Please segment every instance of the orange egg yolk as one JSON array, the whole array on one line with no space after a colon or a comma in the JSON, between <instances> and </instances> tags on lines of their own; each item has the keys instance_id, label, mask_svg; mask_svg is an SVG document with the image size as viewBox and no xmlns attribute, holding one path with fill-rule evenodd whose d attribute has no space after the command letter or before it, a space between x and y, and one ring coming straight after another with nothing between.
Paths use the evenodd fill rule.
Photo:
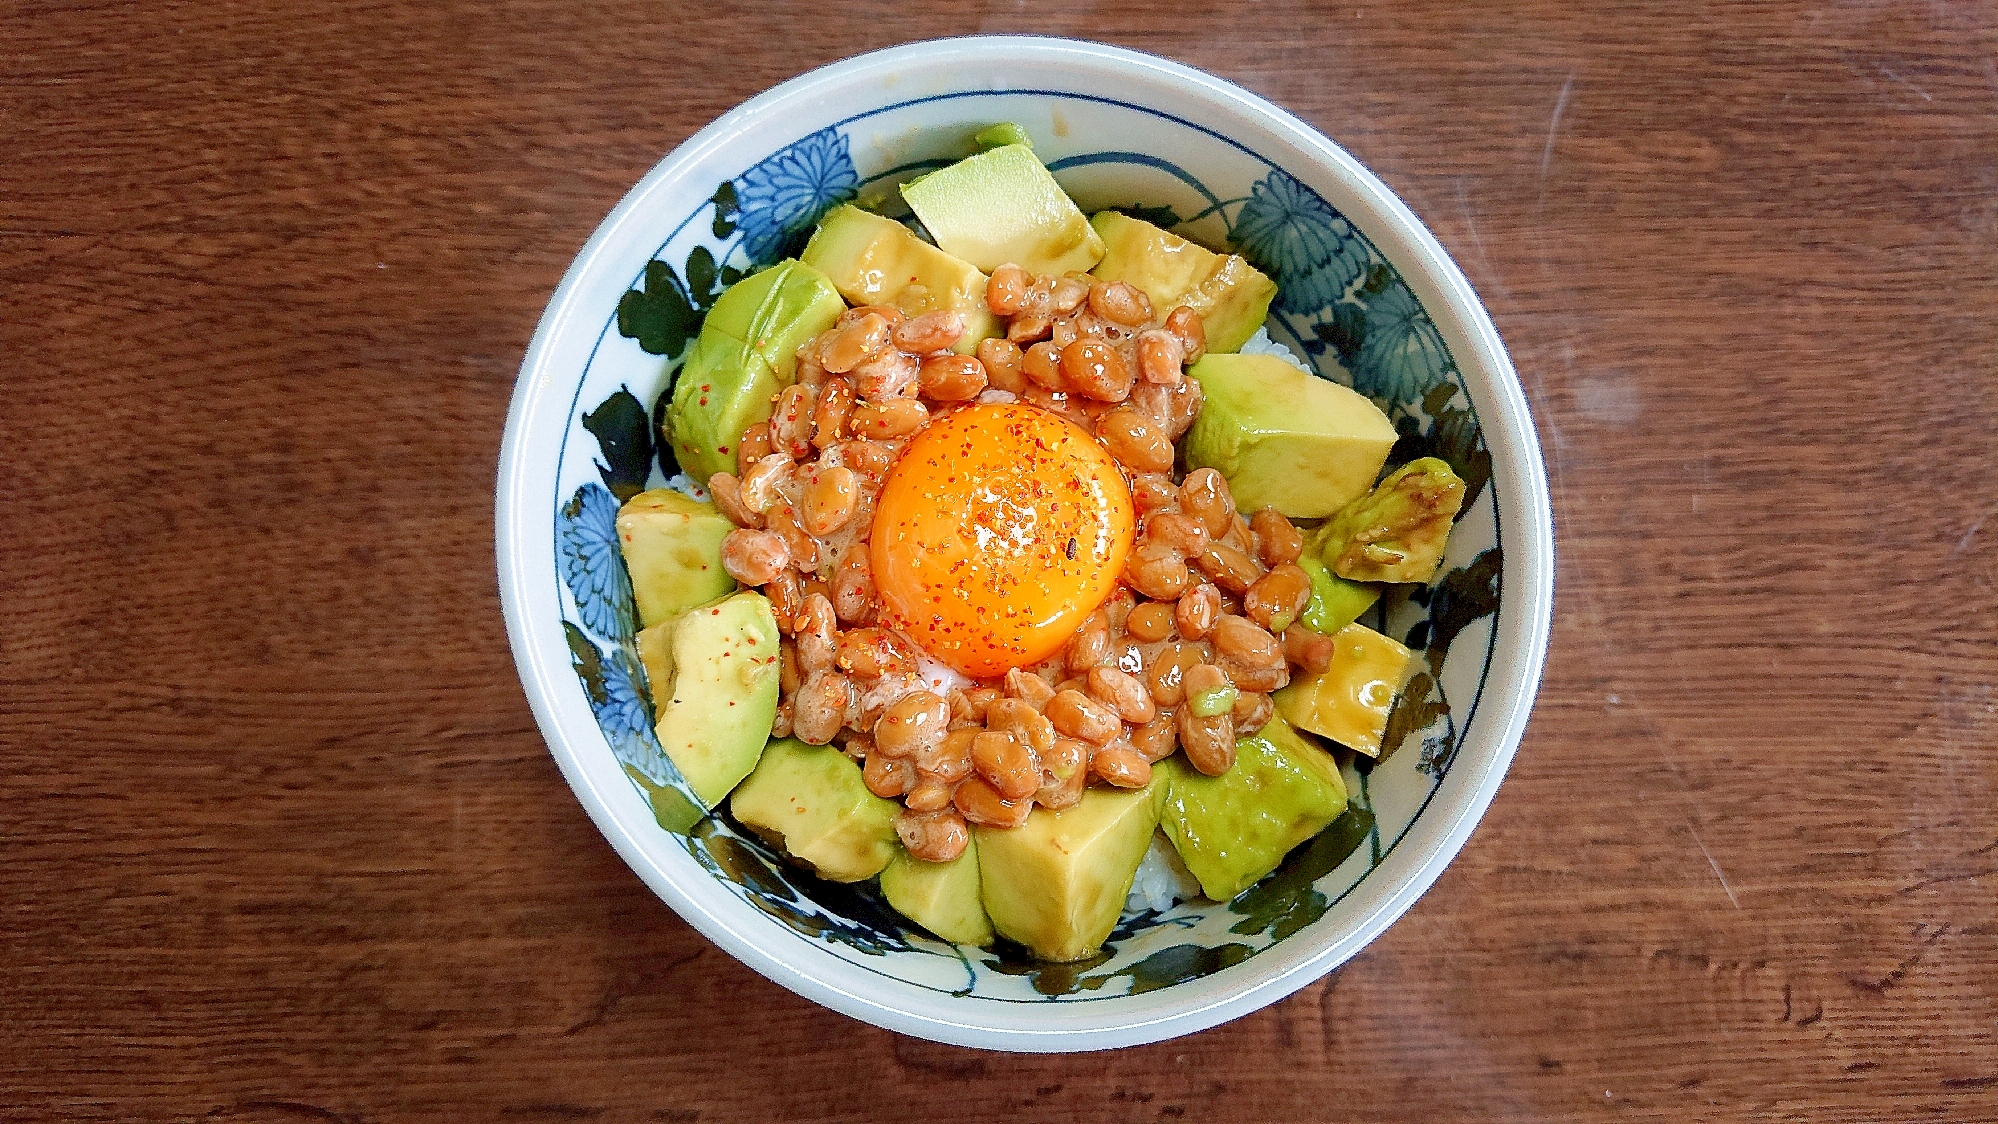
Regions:
<instances>
[{"instance_id":1,"label":"orange egg yolk","mask_svg":"<svg viewBox=\"0 0 1998 1124\"><path fill-rule=\"evenodd\" d=\"M1129 488L1108 453L1088 433L1056 414L1030 405L988 404L959 409L918 432L892 465L878 498L869 547L874 580L891 622L939 660L969 676L988 678L1053 656L1116 588L1134 537L1134 508Z\"/></svg>"}]
</instances>

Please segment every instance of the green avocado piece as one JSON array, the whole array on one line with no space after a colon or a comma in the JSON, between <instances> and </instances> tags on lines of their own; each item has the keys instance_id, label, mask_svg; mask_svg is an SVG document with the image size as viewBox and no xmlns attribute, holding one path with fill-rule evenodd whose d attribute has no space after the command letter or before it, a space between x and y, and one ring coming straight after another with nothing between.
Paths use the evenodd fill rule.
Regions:
<instances>
[{"instance_id":1,"label":"green avocado piece","mask_svg":"<svg viewBox=\"0 0 1998 1124\"><path fill-rule=\"evenodd\" d=\"M1177 758L1164 762L1166 791L1160 803L1160 825L1208 897L1224 902L1272 871L1294 847L1318 834L1345 810L1348 796L1336 764L1328 753L1306 743L1281 717L1274 717L1259 732L1237 741L1237 761L1227 773L1210 777L1182 765Z\"/></svg>"},{"instance_id":2,"label":"green avocado piece","mask_svg":"<svg viewBox=\"0 0 1998 1124\"><path fill-rule=\"evenodd\" d=\"M664 750L697 796L710 806L717 805L756 766L768 738L778 703L780 673L779 638L772 609L763 594L744 592L643 629L635 639L654 703L655 733Z\"/></svg>"},{"instance_id":3,"label":"green avocado piece","mask_svg":"<svg viewBox=\"0 0 1998 1124\"><path fill-rule=\"evenodd\" d=\"M704 330L711 328L739 341L771 368L780 382L788 386L795 378L797 348L830 327L846 307L830 277L796 259L786 259L737 282L717 298L703 323Z\"/></svg>"},{"instance_id":4,"label":"green avocado piece","mask_svg":"<svg viewBox=\"0 0 1998 1124\"><path fill-rule=\"evenodd\" d=\"M1103 241L1028 145L1016 142L989 149L903 185L902 196L942 250L988 272L1004 263L1013 263L1036 275L1090 270L1104 254Z\"/></svg>"},{"instance_id":5,"label":"green avocado piece","mask_svg":"<svg viewBox=\"0 0 1998 1124\"><path fill-rule=\"evenodd\" d=\"M970 355L979 341L999 334L998 322L986 300L987 276L975 267L922 240L897 221L845 204L830 211L821 221L801 259L829 277L841 296L854 305L892 305L911 317L935 310L955 310L963 317L967 330L952 350Z\"/></svg>"},{"instance_id":6,"label":"green avocado piece","mask_svg":"<svg viewBox=\"0 0 1998 1124\"><path fill-rule=\"evenodd\" d=\"M1059 812L1036 806L1023 826L1011 829L974 827L985 908L997 933L1028 947L1040 959L1071 962L1094 954L1115 926L1158 822L1151 784L1140 790L1088 787L1079 803Z\"/></svg>"},{"instance_id":7,"label":"green avocado piece","mask_svg":"<svg viewBox=\"0 0 1998 1124\"><path fill-rule=\"evenodd\" d=\"M1325 524L1321 557L1336 575L1358 581L1429 582L1441 564L1449 533L1465 494L1465 485L1444 460L1430 457L1416 460L1390 473L1369 493L1345 505Z\"/></svg>"},{"instance_id":8,"label":"green avocado piece","mask_svg":"<svg viewBox=\"0 0 1998 1124\"><path fill-rule=\"evenodd\" d=\"M735 283L715 301L680 369L664 426L681 468L702 485L716 472L732 470L736 464L734 449L745 429L769 418L774 397L795 378L797 348L833 325L846 307L832 281L817 270L796 260L785 260Z\"/></svg>"},{"instance_id":9,"label":"green avocado piece","mask_svg":"<svg viewBox=\"0 0 1998 1124\"><path fill-rule=\"evenodd\" d=\"M664 428L681 469L703 487L714 473L736 469L734 450L745 430L770 418L774 399L784 386L766 361L747 350L741 341L724 334L703 332L689 348L677 377Z\"/></svg>"},{"instance_id":10,"label":"green avocado piece","mask_svg":"<svg viewBox=\"0 0 1998 1124\"><path fill-rule=\"evenodd\" d=\"M1101 211L1089 220L1105 245L1104 255L1091 274L1106 281L1126 281L1143 291L1160 317L1183 304L1201 317L1208 353L1235 353L1263 324L1278 286L1239 255L1218 254L1152 224L1114 211Z\"/></svg>"},{"instance_id":11,"label":"green avocado piece","mask_svg":"<svg viewBox=\"0 0 1998 1124\"><path fill-rule=\"evenodd\" d=\"M950 862L934 863L918 859L899 848L879 877L881 889L890 906L907 918L947 941L982 947L992 943L995 933L982 901L976 840L969 841L964 852Z\"/></svg>"},{"instance_id":12,"label":"green avocado piece","mask_svg":"<svg viewBox=\"0 0 1998 1124\"><path fill-rule=\"evenodd\" d=\"M1248 513L1270 505L1292 519L1325 517L1367 493L1399 435L1385 415L1369 400L1345 386L1309 374L1275 356L1262 354L1209 354L1187 370L1204 391L1205 402L1185 439L1184 453L1188 468L1212 467L1227 478L1238 509Z\"/></svg>"},{"instance_id":13,"label":"green avocado piece","mask_svg":"<svg viewBox=\"0 0 1998 1124\"><path fill-rule=\"evenodd\" d=\"M1381 592L1378 587L1348 580L1331 573L1321 561L1308 551L1298 559L1298 565L1306 571L1312 582L1311 598L1299 619L1309 628L1329 637L1354 622L1379 599Z\"/></svg>"},{"instance_id":14,"label":"green avocado piece","mask_svg":"<svg viewBox=\"0 0 1998 1124\"><path fill-rule=\"evenodd\" d=\"M1018 145L1031 148L1031 138L1025 128L1013 122L1002 122L990 126L975 134L972 139L973 147L980 151L1009 145Z\"/></svg>"},{"instance_id":15,"label":"green avocado piece","mask_svg":"<svg viewBox=\"0 0 1998 1124\"><path fill-rule=\"evenodd\" d=\"M737 582L725 572L720 559L720 544L735 526L713 506L668 488L641 492L622 506L615 521L619 544L630 577L642 627L649 627L735 591Z\"/></svg>"},{"instance_id":16,"label":"green avocado piece","mask_svg":"<svg viewBox=\"0 0 1998 1124\"><path fill-rule=\"evenodd\" d=\"M900 848L893 821L901 805L874 795L865 786L861 768L836 747L808 745L790 737L770 741L758 766L730 796L730 809L739 821L795 858L811 866L822 877L835 882L857 882L883 871Z\"/></svg>"},{"instance_id":17,"label":"green avocado piece","mask_svg":"<svg viewBox=\"0 0 1998 1124\"><path fill-rule=\"evenodd\" d=\"M1292 725L1373 757L1379 756L1396 696L1408 676L1414 653L1398 641L1355 623L1333 635L1334 655L1326 670L1314 676L1296 676L1272 697L1277 714Z\"/></svg>"}]
</instances>

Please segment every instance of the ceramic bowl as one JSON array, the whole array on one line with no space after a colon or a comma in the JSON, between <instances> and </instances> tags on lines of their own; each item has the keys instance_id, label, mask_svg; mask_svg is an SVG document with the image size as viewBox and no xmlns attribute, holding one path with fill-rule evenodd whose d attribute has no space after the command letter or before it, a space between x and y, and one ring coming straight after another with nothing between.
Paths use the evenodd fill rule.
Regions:
<instances>
[{"instance_id":1,"label":"ceramic bowl","mask_svg":"<svg viewBox=\"0 0 1998 1124\"><path fill-rule=\"evenodd\" d=\"M1500 783L1522 731L1541 668L1551 608L1552 536L1544 473L1527 406L1494 327L1458 269L1413 215L1350 155L1287 113L1226 82L1158 58L1081 41L981 36L881 50L798 77L729 112L659 163L602 222L555 292L523 363L505 430L498 489L497 548L506 623L521 677L553 756L588 813L625 861L686 921L756 971L804 996L867 1022L939 1041L1013 1051L1086 1050L1148 1042L1205 1028L1276 1001L1343 963L1409 907L1463 844ZM1469 482L1469 496L1438 579L1367 620L1418 650L1417 670L1392 719L1387 753L1348 782L1367 815L1347 820L1348 837L1299 848L1272 877L1225 904L1200 900L1127 915L1100 956L1061 966L939 942L897 918L869 885L831 886L780 863L765 846L692 808L653 736L633 644L634 612L611 523L621 496L662 481L649 422L701 312L736 275L796 252L822 211L958 158L973 130L1014 121L1085 211L1120 206L1211 246L1239 251L1280 283L1269 332L1318 371L1377 400L1405 433L1405 453L1445 456Z\"/></svg>"}]
</instances>

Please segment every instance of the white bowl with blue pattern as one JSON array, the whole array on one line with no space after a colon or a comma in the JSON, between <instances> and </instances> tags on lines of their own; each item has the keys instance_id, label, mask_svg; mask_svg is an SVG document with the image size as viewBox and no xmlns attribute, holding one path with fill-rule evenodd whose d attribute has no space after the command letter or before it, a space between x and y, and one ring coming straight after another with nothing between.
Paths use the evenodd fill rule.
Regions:
<instances>
[{"instance_id":1,"label":"white bowl with blue pattern","mask_svg":"<svg viewBox=\"0 0 1998 1124\"><path fill-rule=\"evenodd\" d=\"M554 757L589 814L621 856L683 918L750 967L799 994L873 1024L940 1041L1008 1050L1079 1051L1149 1042L1202 1029L1278 1000L1343 963L1410 906L1460 848L1496 791L1523 730L1544 656L1552 597L1552 535L1544 472L1526 404L1499 338L1464 277L1413 215L1349 154L1280 109L1214 77L1143 54L1068 40L986 37L921 43L870 54L799 77L733 110L670 154L606 217L554 294L522 366L506 427L498 487L497 546L505 614L520 675ZM1292 854L1276 874L1227 903L1199 901L1128 915L1098 958L1063 966L939 942L899 919L869 886L833 886L801 874L719 818L699 816L650 732L642 676L632 650L634 610L611 523L621 497L665 479L649 421L705 308L736 276L796 251L824 209L955 159L973 130L1014 121L1085 211L1115 206L1249 258L1280 283L1269 332L1317 370L1376 399L1406 434L1397 454L1447 458L1470 487L1440 578L1366 621L1419 649L1418 672L1390 724L1390 753L1349 781L1366 813Z\"/></svg>"}]
</instances>

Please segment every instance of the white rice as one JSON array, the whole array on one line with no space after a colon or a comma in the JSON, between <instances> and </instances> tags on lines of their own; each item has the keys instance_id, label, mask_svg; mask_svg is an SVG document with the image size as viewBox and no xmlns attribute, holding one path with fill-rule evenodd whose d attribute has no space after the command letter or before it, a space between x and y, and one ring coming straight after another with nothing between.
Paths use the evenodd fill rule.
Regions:
<instances>
[{"instance_id":1,"label":"white rice","mask_svg":"<svg viewBox=\"0 0 1998 1124\"><path fill-rule=\"evenodd\" d=\"M1259 327L1256 333L1239 348L1241 354L1263 354L1275 356L1307 373L1312 373L1310 367L1285 345L1276 342L1269 335L1266 327Z\"/></svg>"},{"instance_id":2,"label":"white rice","mask_svg":"<svg viewBox=\"0 0 1998 1124\"><path fill-rule=\"evenodd\" d=\"M667 480L663 487L682 493L699 502L709 502L709 496L707 491L695 483L685 472L676 475Z\"/></svg>"},{"instance_id":3,"label":"white rice","mask_svg":"<svg viewBox=\"0 0 1998 1124\"><path fill-rule=\"evenodd\" d=\"M1201 893L1199 883L1183 863L1168 839L1161 833L1155 833L1150 846L1139 867L1125 906L1126 913L1149 909L1160 912L1170 909L1177 902L1199 897Z\"/></svg>"},{"instance_id":4,"label":"white rice","mask_svg":"<svg viewBox=\"0 0 1998 1124\"><path fill-rule=\"evenodd\" d=\"M936 659L921 649L917 649L916 656L918 676L928 690L946 697L951 690L967 689L975 685L975 681Z\"/></svg>"}]
</instances>

